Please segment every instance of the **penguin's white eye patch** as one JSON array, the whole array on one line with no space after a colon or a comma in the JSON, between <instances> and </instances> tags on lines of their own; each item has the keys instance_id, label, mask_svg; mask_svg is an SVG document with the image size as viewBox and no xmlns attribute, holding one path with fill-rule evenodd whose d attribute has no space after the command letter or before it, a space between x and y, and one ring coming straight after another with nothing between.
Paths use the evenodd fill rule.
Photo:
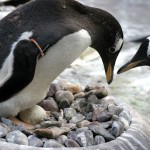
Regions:
<instances>
[{"instance_id":1,"label":"penguin's white eye patch","mask_svg":"<svg viewBox=\"0 0 150 150\"><path fill-rule=\"evenodd\" d=\"M123 43L123 39L121 37L118 42L116 44L116 48L115 49L116 51L120 50L121 47Z\"/></svg>"}]
</instances>

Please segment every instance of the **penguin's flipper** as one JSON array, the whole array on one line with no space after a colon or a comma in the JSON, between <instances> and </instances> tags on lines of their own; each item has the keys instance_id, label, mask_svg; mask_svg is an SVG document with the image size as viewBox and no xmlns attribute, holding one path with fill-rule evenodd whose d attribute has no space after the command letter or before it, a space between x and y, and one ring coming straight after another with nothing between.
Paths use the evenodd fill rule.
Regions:
<instances>
[{"instance_id":1,"label":"penguin's flipper","mask_svg":"<svg viewBox=\"0 0 150 150\"><path fill-rule=\"evenodd\" d=\"M12 70L10 76L4 83L0 85L0 102L2 102L9 98L27 86L32 80L34 76L37 59L39 52L36 48L34 44L29 40L22 40L17 43L13 50L13 56L11 59L12 63ZM0 82L1 84L1 80Z\"/></svg>"}]
</instances>

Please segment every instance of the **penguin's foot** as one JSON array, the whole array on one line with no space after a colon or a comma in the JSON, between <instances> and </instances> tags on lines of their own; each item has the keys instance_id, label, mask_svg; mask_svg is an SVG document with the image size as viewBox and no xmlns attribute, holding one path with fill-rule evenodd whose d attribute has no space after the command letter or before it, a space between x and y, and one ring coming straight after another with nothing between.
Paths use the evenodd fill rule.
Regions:
<instances>
[{"instance_id":1,"label":"penguin's foot","mask_svg":"<svg viewBox=\"0 0 150 150\"><path fill-rule=\"evenodd\" d=\"M7 118L12 121L15 125L23 125L26 129L30 130L34 128L34 126L23 122L19 120L19 119L15 117L10 116L8 117Z\"/></svg>"}]
</instances>

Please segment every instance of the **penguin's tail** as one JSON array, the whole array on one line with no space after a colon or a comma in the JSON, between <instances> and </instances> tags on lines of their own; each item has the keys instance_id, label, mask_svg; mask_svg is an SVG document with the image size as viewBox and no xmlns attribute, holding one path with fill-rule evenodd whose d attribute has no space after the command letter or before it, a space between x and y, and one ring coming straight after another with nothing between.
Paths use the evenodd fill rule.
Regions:
<instances>
[{"instance_id":1,"label":"penguin's tail","mask_svg":"<svg viewBox=\"0 0 150 150\"><path fill-rule=\"evenodd\" d=\"M131 40L131 42L140 43L141 43L149 36L150 36L150 35L145 35L147 36L145 36Z\"/></svg>"}]
</instances>

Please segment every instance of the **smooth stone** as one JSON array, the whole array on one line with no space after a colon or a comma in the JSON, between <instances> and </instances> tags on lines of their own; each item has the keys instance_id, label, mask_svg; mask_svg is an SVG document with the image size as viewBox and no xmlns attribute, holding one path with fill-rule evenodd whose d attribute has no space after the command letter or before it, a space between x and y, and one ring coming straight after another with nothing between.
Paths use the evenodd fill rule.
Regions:
<instances>
[{"instance_id":1,"label":"smooth stone","mask_svg":"<svg viewBox=\"0 0 150 150\"><path fill-rule=\"evenodd\" d=\"M61 125L62 124L58 121L43 121L45 122L41 122L40 125L41 128L46 128L54 126L56 127L60 127Z\"/></svg>"},{"instance_id":2,"label":"smooth stone","mask_svg":"<svg viewBox=\"0 0 150 150\"><path fill-rule=\"evenodd\" d=\"M65 147L59 143L55 140L51 139L52 140L49 140L45 142L43 147L48 148L60 148Z\"/></svg>"},{"instance_id":3,"label":"smooth stone","mask_svg":"<svg viewBox=\"0 0 150 150\"><path fill-rule=\"evenodd\" d=\"M119 115L123 110L123 108L119 106L117 106L113 104L109 104L108 106L108 110L111 114L112 112L112 115L116 115L119 116Z\"/></svg>"},{"instance_id":4,"label":"smooth stone","mask_svg":"<svg viewBox=\"0 0 150 150\"><path fill-rule=\"evenodd\" d=\"M66 140L68 140L68 137L66 135L62 135L58 137L57 140L60 144L64 145Z\"/></svg>"},{"instance_id":5,"label":"smooth stone","mask_svg":"<svg viewBox=\"0 0 150 150\"><path fill-rule=\"evenodd\" d=\"M75 109L73 108L65 108L64 111L64 116L67 121L69 121L77 114Z\"/></svg>"},{"instance_id":6,"label":"smooth stone","mask_svg":"<svg viewBox=\"0 0 150 150\"><path fill-rule=\"evenodd\" d=\"M100 122L107 122L108 121L112 118L112 114L111 113L107 111L102 111L104 112L100 113L96 116L96 120Z\"/></svg>"},{"instance_id":7,"label":"smooth stone","mask_svg":"<svg viewBox=\"0 0 150 150\"><path fill-rule=\"evenodd\" d=\"M80 92L76 94L74 94L74 99L76 100L78 98L84 98L85 94L84 92Z\"/></svg>"},{"instance_id":8,"label":"smooth stone","mask_svg":"<svg viewBox=\"0 0 150 150\"><path fill-rule=\"evenodd\" d=\"M74 123L75 124L84 120L86 118L81 114L76 114L75 117L74 115L70 121L70 123Z\"/></svg>"},{"instance_id":9,"label":"smooth stone","mask_svg":"<svg viewBox=\"0 0 150 150\"><path fill-rule=\"evenodd\" d=\"M69 91L65 91L59 90L61 91L57 91L56 94L56 99L58 103L62 102L62 101L66 100L71 104L73 102L74 98L73 94Z\"/></svg>"},{"instance_id":10,"label":"smooth stone","mask_svg":"<svg viewBox=\"0 0 150 150\"><path fill-rule=\"evenodd\" d=\"M31 146L38 147L42 147L43 145L43 141L38 138L34 135L30 135L28 138L28 145Z\"/></svg>"},{"instance_id":11,"label":"smooth stone","mask_svg":"<svg viewBox=\"0 0 150 150\"><path fill-rule=\"evenodd\" d=\"M1 122L7 126L10 127L14 126L14 123L9 119L7 119L3 117L1 117Z\"/></svg>"},{"instance_id":12,"label":"smooth stone","mask_svg":"<svg viewBox=\"0 0 150 150\"><path fill-rule=\"evenodd\" d=\"M86 127L91 123L87 120L83 120L83 121L77 123L77 127L79 128Z\"/></svg>"},{"instance_id":13,"label":"smooth stone","mask_svg":"<svg viewBox=\"0 0 150 150\"><path fill-rule=\"evenodd\" d=\"M53 83L52 83L49 88L49 90L46 97L53 97L58 90L58 88L57 84Z\"/></svg>"},{"instance_id":14,"label":"smooth stone","mask_svg":"<svg viewBox=\"0 0 150 150\"><path fill-rule=\"evenodd\" d=\"M41 107L37 105L34 106L19 113L19 116L20 120L28 124L33 125L39 124L41 122L46 118L47 118L47 115L44 109Z\"/></svg>"},{"instance_id":15,"label":"smooth stone","mask_svg":"<svg viewBox=\"0 0 150 150\"><path fill-rule=\"evenodd\" d=\"M90 146L94 144L94 140L92 131L90 130L86 130L85 132L81 132L77 134L77 141L81 147L85 147Z\"/></svg>"},{"instance_id":16,"label":"smooth stone","mask_svg":"<svg viewBox=\"0 0 150 150\"><path fill-rule=\"evenodd\" d=\"M38 129L33 132L39 137L50 138L55 139L59 137L60 135L67 134L70 130L70 128L64 127L59 127L61 128L55 127L51 128L50 129L48 128Z\"/></svg>"},{"instance_id":17,"label":"smooth stone","mask_svg":"<svg viewBox=\"0 0 150 150\"><path fill-rule=\"evenodd\" d=\"M2 138L0 138L0 141L6 142L6 139Z\"/></svg>"},{"instance_id":18,"label":"smooth stone","mask_svg":"<svg viewBox=\"0 0 150 150\"><path fill-rule=\"evenodd\" d=\"M69 108L70 106L70 104L68 100L66 100L68 99L64 100L60 102L58 107L60 107L58 108L64 110L65 108Z\"/></svg>"},{"instance_id":19,"label":"smooth stone","mask_svg":"<svg viewBox=\"0 0 150 150\"><path fill-rule=\"evenodd\" d=\"M58 106L54 99L51 97L49 97L41 103L40 106L46 111L54 112L54 111L58 112Z\"/></svg>"},{"instance_id":20,"label":"smooth stone","mask_svg":"<svg viewBox=\"0 0 150 150\"><path fill-rule=\"evenodd\" d=\"M97 99L96 95L95 95L92 93L88 96L87 101L88 105L90 103L94 104L92 103L96 104L99 104L101 102Z\"/></svg>"},{"instance_id":21,"label":"smooth stone","mask_svg":"<svg viewBox=\"0 0 150 150\"><path fill-rule=\"evenodd\" d=\"M80 147L80 145L75 141L71 139L69 139L65 140L65 143L64 143L66 147Z\"/></svg>"},{"instance_id":22,"label":"smooth stone","mask_svg":"<svg viewBox=\"0 0 150 150\"><path fill-rule=\"evenodd\" d=\"M0 123L0 138L2 138L6 136L10 130L9 127L8 127L4 124Z\"/></svg>"},{"instance_id":23,"label":"smooth stone","mask_svg":"<svg viewBox=\"0 0 150 150\"><path fill-rule=\"evenodd\" d=\"M76 131L76 133L84 132L88 130L88 127L81 127L83 128L78 128Z\"/></svg>"},{"instance_id":24,"label":"smooth stone","mask_svg":"<svg viewBox=\"0 0 150 150\"><path fill-rule=\"evenodd\" d=\"M127 110L123 110L119 115L119 117L121 117L128 121L130 125L131 123L132 117L129 111Z\"/></svg>"},{"instance_id":25,"label":"smooth stone","mask_svg":"<svg viewBox=\"0 0 150 150\"><path fill-rule=\"evenodd\" d=\"M100 125L90 125L88 126L90 130L91 130L95 133L102 136L106 139L110 141L110 140L114 140L116 138L102 126Z\"/></svg>"},{"instance_id":26,"label":"smooth stone","mask_svg":"<svg viewBox=\"0 0 150 150\"><path fill-rule=\"evenodd\" d=\"M106 103L115 105L115 97L111 96L107 96L103 98L102 97L101 101L105 101Z\"/></svg>"},{"instance_id":27,"label":"smooth stone","mask_svg":"<svg viewBox=\"0 0 150 150\"><path fill-rule=\"evenodd\" d=\"M112 125L111 132L111 134L115 137L117 137L121 135L124 131L124 127L122 123L118 121L114 121Z\"/></svg>"},{"instance_id":28,"label":"smooth stone","mask_svg":"<svg viewBox=\"0 0 150 150\"><path fill-rule=\"evenodd\" d=\"M102 108L100 109L106 110L107 108L107 106L104 106L100 104L93 104L91 103L87 105L86 110L88 112L92 112L97 111L95 110Z\"/></svg>"},{"instance_id":29,"label":"smooth stone","mask_svg":"<svg viewBox=\"0 0 150 150\"><path fill-rule=\"evenodd\" d=\"M130 122L124 118L123 117L119 117L119 118L123 125L126 132L128 130L130 126Z\"/></svg>"},{"instance_id":30,"label":"smooth stone","mask_svg":"<svg viewBox=\"0 0 150 150\"><path fill-rule=\"evenodd\" d=\"M9 132L6 137L7 142L9 143L13 143L21 145L28 145L28 140L27 136L20 131L18 130L10 132Z\"/></svg>"},{"instance_id":31,"label":"smooth stone","mask_svg":"<svg viewBox=\"0 0 150 150\"><path fill-rule=\"evenodd\" d=\"M71 92L73 94L74 94L78 93L82 91L82 88L80 84L70 84L66 85L64 89Z\"/></svg>"},{"instance_id":32,"label":"smooth stone","mask_svg":"<svg viewBox=\"0 0 150 150\"><path fill-rule=\"evenodd\" d=\"M100 144L105 143L105 139L101 136L97 135L96 137L95 135L94 141L94 145L99 145Z\"/></svg>"}]
</instances>

